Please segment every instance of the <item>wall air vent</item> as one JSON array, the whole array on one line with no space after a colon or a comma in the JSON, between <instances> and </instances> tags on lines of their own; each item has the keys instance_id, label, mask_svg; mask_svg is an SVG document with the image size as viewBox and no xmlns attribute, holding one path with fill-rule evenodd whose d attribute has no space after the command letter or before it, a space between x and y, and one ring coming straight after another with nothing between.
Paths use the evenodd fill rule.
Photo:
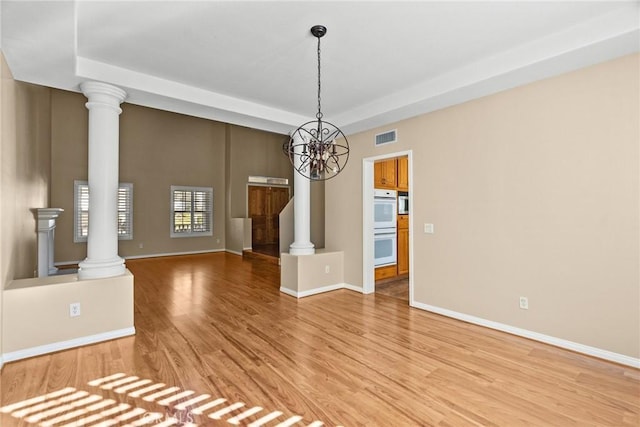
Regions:
<instances>
[{"instance_id":1,"label":"wall air vent","mask_svg":"<svg viewBox=\"0 0 640 427\"><path fill-rule=\"evenodd\" d=\"M397 133L395 129L390 131L389 131L375 135L375 146L378 146L391 143L397 142Z\"/></svg>"}]
</instances>

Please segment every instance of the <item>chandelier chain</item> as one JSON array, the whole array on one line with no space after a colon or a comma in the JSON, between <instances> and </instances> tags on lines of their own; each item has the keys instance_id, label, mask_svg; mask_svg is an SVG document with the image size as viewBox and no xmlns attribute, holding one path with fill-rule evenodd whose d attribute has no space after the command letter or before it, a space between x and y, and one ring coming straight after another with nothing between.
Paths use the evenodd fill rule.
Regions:
<instances>
[{"instance_id":1,"label":"chandelier chain","mask_svg":"<svg viewBox=\"0 0 640 427\"><path fill-rule=\"evenodd\" d=\"M318 111L316 115L317 119L322 119L323 115L321 111L321 56L320 41L320 37L318 37L317 51L318 67Z\"/></svg>"}]
</instances>

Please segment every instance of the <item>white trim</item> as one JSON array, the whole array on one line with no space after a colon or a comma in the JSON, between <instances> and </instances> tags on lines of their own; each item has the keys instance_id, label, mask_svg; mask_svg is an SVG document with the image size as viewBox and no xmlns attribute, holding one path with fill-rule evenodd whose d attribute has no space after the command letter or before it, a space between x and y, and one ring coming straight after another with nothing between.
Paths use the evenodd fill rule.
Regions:
<instances>
[{"instance_id":1,"label":"white trim","mask_svg":"<svg viewBox=\"0 0 640 427\"><path fill-rule=\"evenodd\" d=\"M287 295L297 298L299 298L298 293L288 288L280 287L279 291Z\"/></svg>"},{"instance_id":2,"label":"white trim","mask_svg":"<svg viewBox=\"0 0 640 427\"><path fill-rule=\"evenodd\" d=\"M534 340L579 353L617 363L635 368L640 370L640 358L636 358L563 339L519 328L505 324L434 306L414 301L411 301L411 306L420 309L481 326Z\"/></svg>"},{"instance_id":3,"label":"white trim","mask_svg":"<svg viewBox=\"0 0 640 427\"><path fill-rule=\"evenodd\" d=\"M227 251L223 248L221 249L215 249L196 251L177 252L169 253L147 254L142 255L124 256L123 259L137 259L150 258L171 256L190 255L209 253L222 252ZM53 265L60 266L77 264L83 260L76 260L74 261L65 261L57 262Z\"/></svg>"},{"instance_id":4,"label":"white trim","mask_svg":"<svg viewBox=\"0 0 640 427\"><path fill-rule=\"evenodd\" d=\"M374 252L373 254L374 242L373 230L374 224L373 212L374 194L374 163L378 160L391 159L406 156L408 157L409 191L409 263L410 267L409 274L409 295L413 296L413 267L414 263L413 248L414 234L413 195L415 191L415 183L413 177L413 150L406 150L368 157L362 159L362 167L363 221L362 219L363 229L362 250L363 256L362 260L363 294L370 294L375 292L375 285Z\"/></svg>"},{"instance_id":5,"label":"white trim","mask_svg":"<svg viewBox=\"0 0 640 427\"><path fill-rule=\"evenodd\" d=\"M319 288L316 288L300 292L295 291L288 288L280 287L280 291L286 294L297 298L301 298L314 295L321 293L328 292L345 288L345 283L338 283L340 284L331 285Z\"/></svg>"},{"instance_id":6,"label":"white trim","mask_svg":"<svg viewBox=\"0 0 640 427\"><path fill-rule=\"evenodd\" d=\"M170 238L208 237L213 236L214 220L214 194L213 187L181 186L183 185L170 185ZM189 232L175 232L175 204L174 197L176 191L189 192L192 194L190 207L191 229ZM197 192L202 193L206 193L210 202L210 210L201 212L207 212L209 224L209 229L204 231L194 231L193 228L194 225L195 201L193 194Z\"/></svg>"},{"instance_id":7,"label":"white trim","mask_svg":"<svg viewBox=\"0 0 640 427\"><path fill-rule=\"evenodd\" d=\"M8 353L4 353L2 357L4 361L9 362L46 354L68 349L78 347L84 346L100 342L107 341L128 336L135 335L135 327L126 328L102 333L49 344L20 350Z\"/></svg>"},{"instance_id":8,"label":"white trim","mask_svg":"<svg viewBox=\"0 0 640 427\"><path fill-rule=\"evenodd\" d=\"M225 249L225 252L240 256L243 256L243 253L241 252L236 251L228 249Z\"/></svg>"},{"instance_id":9,"label":"white trim","mask_svg":"<svg viewBox=\"0 0 640 427\"><path fill-rule=\"evenodd\" d=\"M171 256L190 255L203 254L207 253L224 252L226 249L214 249L210 250L193 251L181 252L165 253L153 254L141 255L127 256L123 259L134 259L149 258L162 257Z\"/></svg>"},{"instance_id":10,"label":"white trim","mask_svg":"<svg viewBox=\"0 0 640 427\"><path fill-rule=\"evenodd\" d=\"M364 288L360 287L344 283L346 284L343 285L344 289L345 289L364 294L363 289Z\"/></svg>"},{"instance_id":11,"label":"white trim","mask_svg":"<svg viewBox=\"0 0 640 427\"><path fill-rule=\"evenodd\" d=\"M374 225L374 214L373 210L374 198L374 163L375 159L368 158L364 158L362 163L363 175L363 183L362 187L363 199L363 217L362 221L363 227L363 235L362 244L363 260L362 264L363 290L363 294L369 294L375 292L374 251L374 237L373 233Z\"/></svg>"}]
</instances>

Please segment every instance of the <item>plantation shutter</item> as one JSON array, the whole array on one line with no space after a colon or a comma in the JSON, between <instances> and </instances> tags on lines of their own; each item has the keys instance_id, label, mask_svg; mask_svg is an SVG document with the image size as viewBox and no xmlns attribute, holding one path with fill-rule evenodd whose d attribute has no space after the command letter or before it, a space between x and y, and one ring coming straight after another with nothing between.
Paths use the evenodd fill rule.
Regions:
<instances>
[{"instance_id":1,"label":"plantation shutter","mask_svg":"<svg viewBox=\"0 0 640 427\"><path fill-rule=\"evenodd\" d=\"M74 242L86 242L88 234L89 216L89 188L87 182L74 181L74 204L75 208L74 217Z\"/></svg>"},{"instance_id":2,"label":"plantation shutter","mask_svg":"<svg viewBox=\"0 0 640 427\"><path fill-rule=\"evenodd\" d=\"M213 200L213 190L209 187L193 187L171 186L172 209L171 216L171 237L208 236L212 236Z\"/></svg>"},{"instance_id":3,"label":"plantation shutter","mask_svg":"<svg viewBox=\"0 0 640 427\"><path fill-rule=\"evenodd\" d=\"M86 242L89 230L89 214L90 206L89 187L87 181L74 181L74 242ZM129 240L133 239L133 184L129 183L119 183L117 198L117 228L119 240Z\"/></svg>"},{"instance_id":4,"label":"plantation shutter","mask_svg":"<svg viewBox=\"0 0 640 427\"><path fill-rule=\"evenodd\" d=\"M118 191L117 205L118 213L118 235L120 240L129 240L133 239L133 223L132 219L133 211L133 186L129 183L120 184Z\"/></svg>"}]
</instances>

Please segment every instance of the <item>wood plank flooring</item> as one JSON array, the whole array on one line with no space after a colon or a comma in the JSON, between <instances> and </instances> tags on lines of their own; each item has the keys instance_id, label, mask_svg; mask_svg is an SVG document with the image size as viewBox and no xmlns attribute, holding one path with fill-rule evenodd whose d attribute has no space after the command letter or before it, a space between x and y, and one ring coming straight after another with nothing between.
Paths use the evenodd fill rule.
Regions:
<instances>
[{"instance_id":1,"label":"wood plank flooring","mask_svg":"<svg viewBox=\"0 0 640 427\"><path fill-rule=\"evenodd\" d=\"M0 411L0 424L4 427L39 425L69 426L152 425L256 425L433 426L638 426L640 422L640 371L411 308L404 301L379 294L366 296L345 289L297 300L279 292L279 266L258 260L247 260L232 254L211 254L126 261L135 278L135 336L6 364L0 376L0 408L70 387L98 399L89 406L77 402L74 409L87 409L82 415L61 420L67 413L75 416L73 408L61 409L55 414L25 411L29 404ZM127 412L117 412L117 404L128 406ZM120 373L117 379L94 381Z\"/></svg>"},{"instance_id":2,"label":"wood plank flooring","mask_svg":"<svg viewBox=\"0 0 640 427\"><path fill-rule=\"evenodd\" d=\"M407 277L402 279L395 280L389 281L384 281L375 284L375 290L376 294L384 295L399 299L404 301L409 305L409 281Z\"/></svg>"}]
</instances>

